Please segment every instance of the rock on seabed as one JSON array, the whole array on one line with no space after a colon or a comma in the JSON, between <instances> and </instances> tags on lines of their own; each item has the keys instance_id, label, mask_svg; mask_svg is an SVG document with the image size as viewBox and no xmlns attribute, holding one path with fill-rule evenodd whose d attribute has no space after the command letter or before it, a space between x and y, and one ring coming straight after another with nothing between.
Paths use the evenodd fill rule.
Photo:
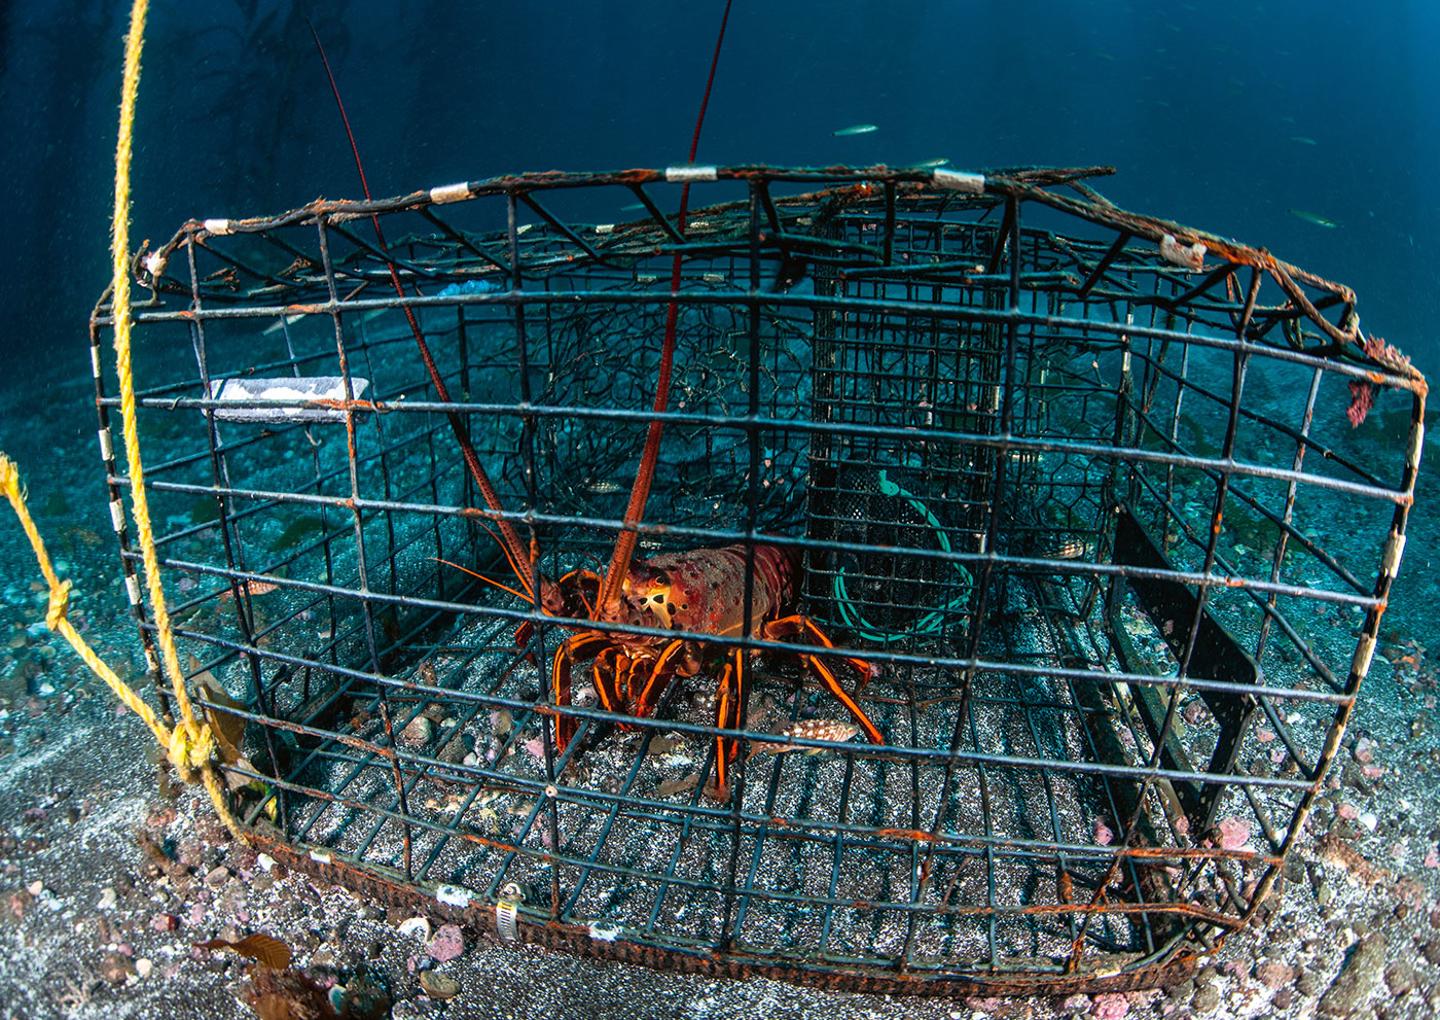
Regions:
<instances>
[{"instance_id":1,"label":"rock on seabed","mask_svg":"<svg viewBox=\"0 0 1440 1020\"><path fill-rule=\"evenodd\" d=\"M1383 935L1376 933L1365 937L1355 945L1334 981L1318 1002L1318 1014L1330 1017L1348 1017L1356 1014L1367 1002L1380 984L1385 961L1385 941Z\"/></svg>"}]
</instances>

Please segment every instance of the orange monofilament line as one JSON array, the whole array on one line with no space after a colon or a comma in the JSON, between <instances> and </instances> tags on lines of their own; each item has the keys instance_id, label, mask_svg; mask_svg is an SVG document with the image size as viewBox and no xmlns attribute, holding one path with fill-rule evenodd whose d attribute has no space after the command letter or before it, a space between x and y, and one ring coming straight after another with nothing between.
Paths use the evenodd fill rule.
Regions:
<instances>
[{"instance_id":1,"label":"orange monofilament line","mask_svg":"<svg viewBox=\"0 0 1440 1020\"><path fill-rule=\"evenodd\" d=\"M612 559L597 597L597 610L602 613L618 599L623 579L628 572L638 538L637 528L643 516L658 460L663 424L658 418L649 424L641 459ZM665 332L653 406L654 413L661 414L667 409L675 345L679 304L672 298L668 306ZM727 0L723 14L689 150L688 162L693 163L696 157L700 136L714 81L732 2ZM690 184L682 185L677 231L683 236L685 230ZM677 293L681 282L682 257L678 250L673 258L670 291Z\"/></svg>"},{"instance_id":2,"label":"orange monofilament line","mask_svg":"<svg viewBox=\"0 0 1440 1020\"><path fill-rule=\"evenodd\" d=\"M459 445L467 468L489 509L497 515L503 513L503 508L491 481L481 465L459 415L453 411L447 411L446 416ZM500 533L503 550L530 602L535 602L535 596L528 571L520 569L530 559L512 525L502 517L497 516L493 519ZM310 29L321 58L349 141L365 199L370 202L372 197L356 140L326 52L312 24ZM442 404L451 404L452 400L437 368L430 350L411 308L405 303L401 306L438 399ZM390 279L397 296L404 298L405 293L395 265L389 258L388 248L378 215L372 213L370 217L380 250L385 256Z\"/></svg>"}]
</instances>

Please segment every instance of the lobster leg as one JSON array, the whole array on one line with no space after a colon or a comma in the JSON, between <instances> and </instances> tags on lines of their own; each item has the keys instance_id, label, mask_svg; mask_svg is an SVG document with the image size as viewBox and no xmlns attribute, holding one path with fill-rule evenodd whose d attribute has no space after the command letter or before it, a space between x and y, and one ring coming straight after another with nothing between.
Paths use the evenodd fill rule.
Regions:
<instances>
[{"instance_id":1,"label":"lobster leg","mask_svg":"<svg viewBox=\"0 0 1440 1020\"><path fill-rule=\"evenodd\" d=\"M645 683L634 703L633 714L640 717L648 716L653 709L654 702L663 690L668 676L666 670L670 661L683 646L683 641L675 640L665 646L651 668Z\"/></svg>"},{"instance_id":2,"label":"lobster leg","mask_svg":"<svg viewBox=\"0 0 1440 1020\"><path fill-rule=\"evenodd\" d=\"M603 644L610 639L602 632L590 630L580 632L570 636L557 647L552 664L552 693L555 706L568 706L571 702L571 666L574 659L586 649L598 644ZM578 725L573 718L557 715L554 732L556 753L563 753Z\"/></svg>"},{"instance_id":3,"label":"lobster leg","mask_svg":"<svg viewBox=\"0 0 1440 1020\"><path fill-rule=\"evenodd\" d=\"M777 638L804 634L825 648L834 649L834 643L813 620L801 614L794 614L777 619L765 626L766 638ZM845 660L860 674L861 680L857 690L863 690L876 671L874 666L862 659L847 656Z\"/></svg>"},{"instance_id":4,"label":"lobster leg","mask_svg":"<svg viewBox=\"0 0 1440 1020\"><path fill-rule=\"evenodd\" d=\"M617 680L622 666L623 655L614 647L608 646L597 653L592 668L594 684L602 706L606 710L612 712L620 711L622 702Z\"/></svg>"},{"instance_id":5,"label":"lobster leg","mask_svg":"<svg viewBox=\"0 0 1440 1020\"><path fill-rule=\"evenodd\" d=\"M845 707L872 743L882 744L886 742L883 735L850 693L844 689L827 663L817 656L801 654L801 659L818 677L833 697ZM777 639L803 633L812 637L825 647L834 648L833 644L813 621L799 613L767 624L762 628L766 639ZM862 680L857 690L861 689L873 671L873 667L861 660L846 657L845 661L855 665L862 675Z\"/></svg>"},{"instance_id":6,"label":"lobster leg","mask_svg":"<svg viewBox=\"0 0 1440 1020\"><path fill-rule=\"evenodd\" d=\"M737 648L728 658L719 682L716 701L716 726L722 729L732 729L738 726L741 707L744 703L745 689L745 651ZM729 800L728 773L729 760L736 756L739 748L739 740L717 733L716 742L716 798L723 801Z\"/></svg>"}]
</instances>

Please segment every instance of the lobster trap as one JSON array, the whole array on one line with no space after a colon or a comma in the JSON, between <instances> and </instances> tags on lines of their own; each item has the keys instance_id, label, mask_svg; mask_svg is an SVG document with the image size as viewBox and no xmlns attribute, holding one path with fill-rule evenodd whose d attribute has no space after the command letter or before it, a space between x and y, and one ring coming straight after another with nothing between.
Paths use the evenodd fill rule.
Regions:
<instances>
[{"instance_id":1,"label":"lobster trap","mask_svg":"<svg viewBox=\"0 0 1440 1020\"><path fill-rule=\"evenodd\" d=\"M272 218L193 221L135 267L152 297L135 308L135 364L148 489L179 640L226 753L232 798L257 844L289 864L497 935L679 969L775 976L875 990L973 994L1133 987L1175 980L1257 913L1323 782L1371 659L1413 496L1425 382L1393 348L1360 332L1351 291L1240 244L1118 209L1086 186L1092 170L687 168L505 177L366 203L324 201ZM720 593L741 623L651 628L597 614L593 587L557 607L527 596L542 579L602 575L621 531L641 448L662 424L655 484L637 526L641 563L680 575L726 551L745 579ZM152 643L108 434L108 297L92 317L98 407L125 573L142 639ZM651 671L660 691L641 713L606 698L607 670L670 641L688 668ZM655 411L665 335L674 335L674 371ZM523 537L521 561L496 542L502 525ZM695 189L690 217L672 215L681 186Z\"/></svg>"}]
</instances>

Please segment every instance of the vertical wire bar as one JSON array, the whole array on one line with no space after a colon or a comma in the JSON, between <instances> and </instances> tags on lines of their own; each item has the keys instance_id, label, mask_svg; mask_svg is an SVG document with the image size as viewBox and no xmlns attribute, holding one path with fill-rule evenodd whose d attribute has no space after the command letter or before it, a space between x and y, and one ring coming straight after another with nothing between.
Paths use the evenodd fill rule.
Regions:
<instances>
[{"instance_id":1,"label":"vertical wire bar","mask_svg":"<svg viewBox=\"0 0 1440 1020\"><path fill-rule=\"evenodd\" d=\"M253 621L249 585L244 583L244 602L241 597L242 586L232 574L237 569L246 570L239 520L231 520L229 502L226 496L217 494L218 516L217 521L225 553L237 623L246 645L254 645ZM215 486L232 489L227 458L222 449L213 407L204 410L210 464ZM207 358L204 319L198 315L190 320L190 332L202 391L208 398L212 390ZM258 656L243 652L254 692L255 702L263 713L274 718L277 710L272 694L268 699ZM191 279L191 312L202 310L194 245L186 245L187 261ZM280 771L271 728L267 726L262 728L273 775L279 775ZM277 804L283 818L288 817L288 796L280 789Z\"/></svg>"},{"instance_id":2,"label":"vertical wire bar","mask_svg":"<svg viewBox=\"0 0 1440 1020\"><path fill-rule=\"evenodd\" d=\"M161 671L153 636L147 623L139 576L135 564L137 556L131 546L128 522L115 452L114 431L111 427L102 367L100 313L98 302L89 322L90 350L100 453L106 477L106 486L112 526L120 551L121 568L130 612L139 633L148 675L155 692L161 715L168 723L173 722L170 692ZM101 302L110 295L108 289Z\"/></svg>"},{"instance_id":3,"label":"vertical wire bar","mask_svg":"<svg viewBox=\"0 0 1440 1020\"><path fill-rule=\"evenodd\" d=\"M350 370L342 319L338 307L338 294L328 236L329 219L327 215L316 216L321 257L332 311L331 315L346 406L344 412L347 446L347 463L357 559L358 591L363 623L362 633L372 673L382 674L376 642L374 612L371 604L368 566L365 543L363 514L356 502L360 497L360 489L353 379ZM399 754L386 684L377 684L378 705L386 739L389 744L388 753L396 796L402 816L402 865L407 881L413 881L411 820L407 794L399 766Z\"/></svg>"},{"instance_id":4,"label":"vertical wire bar","mask_svg":"<svg viewBox=\"0 0 1440 1020\"><path fill-rule=\"evenodd\" d=\"M562 844L559 822L558 797L549 795L549 791L556 790L558 774L551 728L541 723L541 732L547 790L544 800L548 808L546 823L549 828L551 851L558 853ZM538 483L534 450L534 419L529 413L521 413L520 451L529 509L532 513L538 502ZM525 301L519 300L513 303L517 349L518 388L522 404L527 408L531 402ZM524 294L523 268L519 250L517 195L513 190L506 192L507 224L512 275L511 288L514 293ZM530 590L535 593L534 613L540 614L541 577L539 571L541 556L537 531L532 524L527 524L531 552L528 562ZM562 905L558 862L550 867L550 917L559 919ZM544 624L538 621L533 639L536 643L538 665L546 662ZM543 667L536 665L541 674L537 701L546 700L545 688L553 686L544 682ZM576 745L586 734L582 731L575 734Z\"/></svg>"},{"instance_id":5,"label":"vertical wire bar","mask_svg":"<svg viewBox=\"0 0 1440 1020\"><path fill-rule=\"evenodd\" d=\"M1004 248L1010 251L1008 302L1012 318L1007 322L1004 358L999 381L999 427L1003 442L998 450L989 495L984 547L985 559L977 571L975 602L966 658L975 659L979 653L994 565L995 544L998 534L1001 502L1006 492L1006 471L1009 459L1014 396L1014 379L1019 343L1019 322L1013 316L1018 313L1020 293L1021 235L1019 199L1012 195L1007 197L1003 227L1009 236L996 235L996 264ZM954 756L965 740L965 726L976 668L972 666L965 670L961 679L960 701L949 745L940 794L929 832L938 835L943 829L954 784ZM928 873L933 866L934 842L927 846L925 868ZM987 831L990 824L988 805L982 803ZM977 769L983 777L983 764L977 762Z\"/></svg>"},{"instance_id":6,"label":"vertical wire bar","mask_svg":"<svg viewBox=\"0 0 1440 1020\"><path fill-rule=\"evenodd\" d=\"M749 188L749 218L748 222L749 270L747 378L748 390L747 416L745 424L748 458L748 482L746 499L745 572L742 606L742 639L752 638L755 589L755 563L758 513L761 494L759 475L761 463L758 419L761 351L760 340L760 220L760 192L752 182ZM722 911L722 951L728 951L739 934L739 917L732 932L729 922L734 905L735 885L742 831L742 807L745 790L747 743L741 741L735 765L731 810L732 844L725 900ZM741 650L736 675L736 732L747 729L749 684L746 678L749 671L748 651ZM757 856L764 833L758 829L755 835ZM746 888L753 887L754 867Z\"/></svg>"},{"instance_id":7,"label":"vertical wire bar","mask_svg":"<svg viewBox=\"0 0 1440 1020\"><path fill-rule=\"evenodd\" d=\"M330 535L329 513L331 508L326 500L319 505L326 586L333 586L335 582L332 542ZM309 445L314 476L314 487L316 495L325 495L325 475L320 454L322 443L314 437L309 425L302 430ZM280 322L286 348L290 359L293 377L300 378L299 363L288 325L282 315ZM327 591L324 597L328 615L330 634L333 638L339 627L335 595ZM331 663L338 665L338 643L332 640L327 642ZM305 674L305 691L300 703L309 704L309 668Z\"/></svg>"}]
</instances>

